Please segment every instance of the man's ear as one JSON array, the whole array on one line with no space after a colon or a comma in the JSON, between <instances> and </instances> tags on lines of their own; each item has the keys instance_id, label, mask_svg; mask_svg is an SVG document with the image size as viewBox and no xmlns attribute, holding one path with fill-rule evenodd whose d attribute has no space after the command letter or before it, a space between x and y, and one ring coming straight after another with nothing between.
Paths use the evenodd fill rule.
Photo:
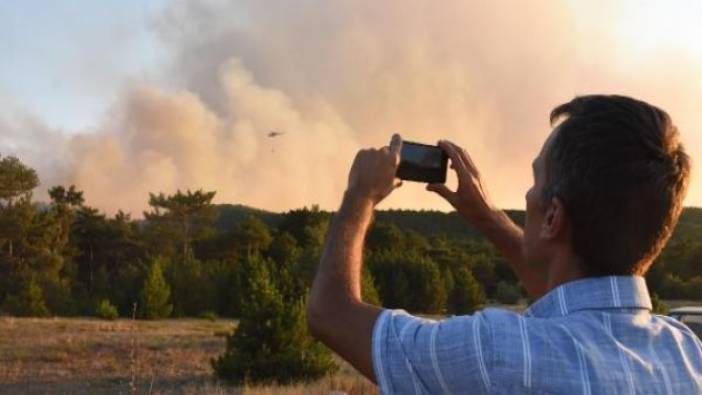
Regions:
<instances>
[{"instance_id":1,"label":"man's ear","mask_svg":"<svg viewBox=\"0 0 702 395\"><path fill-rule=\"evenodd\" d=\"M540 236L541 238L550 240L558 238L565 232L567 220L564 206L561 200L557 197L553 197L547 208L541 228Z\"/></svg>"}]
</instances>

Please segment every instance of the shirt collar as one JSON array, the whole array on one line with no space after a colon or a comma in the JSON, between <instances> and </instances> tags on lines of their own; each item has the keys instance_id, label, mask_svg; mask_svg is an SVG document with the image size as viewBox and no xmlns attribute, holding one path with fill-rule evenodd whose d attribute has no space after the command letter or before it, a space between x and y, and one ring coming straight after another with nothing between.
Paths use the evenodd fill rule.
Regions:
<instances>
[{"instance_id":1,"label":"shirt collar","mask_svg":"<svg viewBox=\"0 0 702 395\"><path fill-rule=\"evenodd\" d=\"M604 277L590 277L565 283L551 290L545 295L530 306L525 312L525 316L544 317L550 317L565 316L576 311L590 309L644 309L651 310L652 306L645 279L640 276L608 276Z\"/></svg>"}]
</instances>

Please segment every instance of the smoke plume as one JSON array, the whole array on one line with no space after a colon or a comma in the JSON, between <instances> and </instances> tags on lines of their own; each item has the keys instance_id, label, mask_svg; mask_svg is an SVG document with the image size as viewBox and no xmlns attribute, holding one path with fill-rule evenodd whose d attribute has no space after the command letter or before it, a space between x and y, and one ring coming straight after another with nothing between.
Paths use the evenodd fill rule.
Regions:
<instances>
[{"instance_id":1,"label":"smoke plume","mask_svg":"<svg viewBox=\"0 0 702 395\"><path fill-rule=\"evenodd\" d=\"M666 108L679 126L693 158L701 154L700 120L694 107L702 98L702 89L692 90L689 84L702 82L702 57L687 57L674 47L666 53L645 50L627 51L629 35L619 34L617 21L626 19L626 6L613 7L606 16L596 9L559 2L371 1L244 1L168 2L161 13L153 16L151 30L167 52L167 66L160 81L135 80L95 129L64 137L35 118L5 106L0 115L0 142L39 170L43 184L74 183L85 192L88 203L112 213L121 208L138 216L146 206L149 191L171 193L180 188L217 190L217 202L242 203L274 211L316 204L335 210L343 192L351 159L360 147L386 145L392 132L399 132L407 139L431 143L446 137L467 148L482 173L496 203L501 207L523 208L523 195L532 183L530 164L550 130L546 116L552 107L581 93L618 93L632 95ZM407 183L384 203L384 207L448 209L448 205L419 186ZM688 202L702 203L702 195L694 179Z\"/></svg>"}]
</instances>

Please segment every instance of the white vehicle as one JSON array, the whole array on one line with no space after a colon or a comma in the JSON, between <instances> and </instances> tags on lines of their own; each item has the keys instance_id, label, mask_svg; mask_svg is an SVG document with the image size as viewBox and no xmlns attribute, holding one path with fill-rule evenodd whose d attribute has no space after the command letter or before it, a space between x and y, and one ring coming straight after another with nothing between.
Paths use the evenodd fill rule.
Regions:
<instances>
[{"instance_id":1,"label":"white vehicle","mask_svg":"<svg viewBox=\"0 0 702 395\"><path fill-rule=\"evenodd\" d=\"M670 310L669 315L670 316L682 322L688 326L701 340L702 338L702 307L683 307Z\"/></svg>"}]
</instances>

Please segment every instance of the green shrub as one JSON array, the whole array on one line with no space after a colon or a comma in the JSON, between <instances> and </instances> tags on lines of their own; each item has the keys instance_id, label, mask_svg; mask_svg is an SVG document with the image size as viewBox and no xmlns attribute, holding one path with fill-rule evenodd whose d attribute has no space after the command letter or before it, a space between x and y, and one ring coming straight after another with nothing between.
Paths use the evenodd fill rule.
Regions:
<instances>
[{"instance_id":1,"label":"green shrub","mask_svg":"<svg viewBox=\"0 0 702 395\"><path fill-rule=\"evenodd\" d=\"M420 255L415 252L400 253L396 254L385 251L377 254L370 254L368 260L368 267L378 286L377 290L380 296L383 306L390 308L402 308L412 312L432 314L439 314L445 312L447 296L446 282L436 262L429 257Z\"/></svg>"},{"instance_id":2,"label":"green shrub","mask_svg":"<svg viewBox=\"0 0 702 395\"><path fill-rule=\"evenodd\" d=\"M458 314L471 314L481 307L485 300L485 296L481 286L475 278L470 270L461 267L457 272L453 280L454 284L449 293L447 308L449 313Z\"/></svg>"},{"instance_id":3,"label":"green shrub","mask_svg":"<svg viewBox=\"0 0 702 395\"><path fill-rule=\"evenodd\" d=\"M268 262L257 256L251 256L246 263L250 276L250 290L242 302L242 315L237 329L228 337L225 353L211 363L218 377L233 384L264 384L277 383L283 385L291 383L313 381L337 370L332 354L307 333L305 300L285 299L271 278Z\"/></svg>"},{"instance_id":4,"label":"green shrub","mask_svg":"<svg viewBox=\"0 0 702 395\"><path fill-rule=\"evenodd\" d=\"M381 305L380 298L376 287L374 279L371 273L365 265L362 270L362 279L361 290L362 300L366 303L374 305L379 306Z\"/></svg>"},{"instance_id":5,"label":"green shrub","mask_svg":"<svg viewBox=\"0 0 702 395\"><path fill-rule=\"evenodd\" d=\"M22 287L17 295L9 295L6 299L3 305L3 310L14 316L31 316L44 317L49 315L49 311L44 301L43 292L40 286L32 279L23 282Z\"/></svg>"},{"instance_id":6,"label":"green shrub","mask_svg":"<svg viewBox=\"0 0 702 395\"><path fill-rule=\"evenodd\" d=\"M213 322L217 320L218 319L218 315L214 312L210 310L209 310L200 314L200 318L205 319L206 319Z\"/></svg>"},{"instance_id":7,"label":"green shrub","mask_svg":"<svg viewBox=\"0 0 702 395\"><path fill-rule=\"evenodd\" d=\"M662 301L656 293L652 293L651 296L652 307L652 311L656 314L665 315L667 315L669 311L667 304Z\"/></svg>"},{"instance_id":8,"label":"green shrub","mask_svg":"<svg viewBox=\"0 0 702 395\"><path fill-rule=\"evenodd\" d=\"M662 285L660 291L662 297L670 299L679 299L702 300L702 276L695 276L684 279L677 275L669 273L666 273L662 281Z\"/></svg>"},{"instance_id":9,"label":"green shrub","mask_svg":"<svg viewBox=\"0 0 702 395\"><path fill-rule=\"evenodd\" d=\"M119 317L117 309L109 300L105 299L101 299L97 304L95 310L95 315L100 318L108 320L113 320Z\"/></svg>"},{"instance_id":10,"label":"green shrub","mask_svg":"<svg viewBox=\"0 0 702 395\"><path fill-rule=\"evenodd\" d=\"M504 304L514 304L518 303L522 295L519 288L516 284L512 284L502 281L497 284L496 294L495 296L498 302Z\"/></svg>"}]
</instances>

